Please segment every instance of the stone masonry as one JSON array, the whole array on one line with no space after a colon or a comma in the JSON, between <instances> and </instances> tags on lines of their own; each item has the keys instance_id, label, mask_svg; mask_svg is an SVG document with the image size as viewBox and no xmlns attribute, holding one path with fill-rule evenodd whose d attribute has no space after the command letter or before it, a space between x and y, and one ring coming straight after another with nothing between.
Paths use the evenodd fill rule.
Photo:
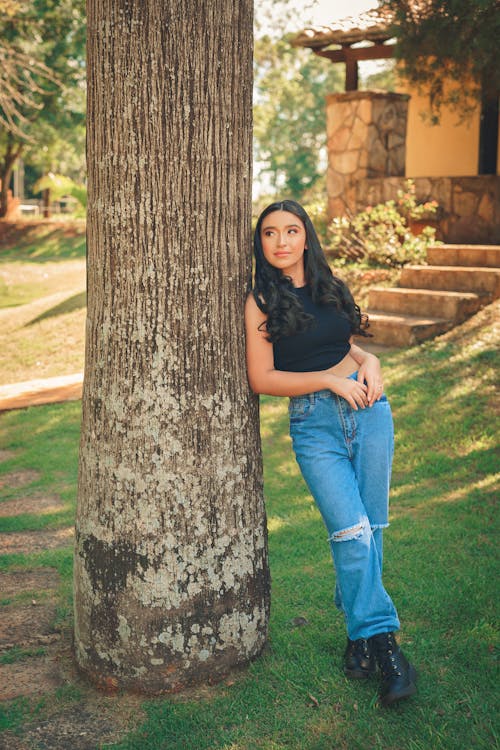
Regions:
<instances>
[{"instance_id":1,"label":"stone masonry","mask_svg":"<svg viewBox=\"0 0 500 750\"><path fill-rule=\"evenodd\" d=\"M370 205L374 205L396 198L398 190L404 188L407 114L409 96L379 91L351 91L327 96L328 167L327 172L328 212L329 219L351 213L356 213ZM438 201L438 214L421 223L436 226L436 238L449 243L500 244L500 175L480 175L479 176L427 177L414 178L418 202Z\"/></svg>"},{"instance_id":2,"label":"stone masonry","mask_svg":"<svg viewBox=\"0 0 500 750\"><path fill-rule=\"evenodd\" d=\"M436 221L431 220L424 223L435 225L437 231L436 238L448 243L493 244L500 244L500 175L480 175L479 176L437 177L424 177L414 178L417 200L422 203L431 200L437 201L439 207ZM397 191L404 187L405 178L388 177L360 180L351 194L352 201L349 208L356 213L370 205L375 205L397 197Z\"/></svg>"},{"instance_id":3,"label":"stone masonry","mask_svg":"<svg viewBox=\"0 0 500 750\"><path fill-rule=\"evenodd\" d=\"M328 169L327 174L328 212L330 217L346 214L347 209L354 210L357 203L357 185L368 178L381 178L389 176L405 176L405 147L408 99L407 95L375 91L352 91L344 93L327 95Z\"/></svg>"}]
</instances>

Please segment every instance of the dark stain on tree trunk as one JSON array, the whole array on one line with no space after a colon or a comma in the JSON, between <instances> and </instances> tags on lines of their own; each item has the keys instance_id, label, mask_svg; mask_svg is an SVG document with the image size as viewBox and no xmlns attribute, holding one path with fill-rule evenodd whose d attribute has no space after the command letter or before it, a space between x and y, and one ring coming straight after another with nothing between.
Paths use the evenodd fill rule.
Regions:
<instances>
[{"instance_id":1,"label":"dark stain on tree trunk","mask_svg":"<svg viewBox=\"0 0 500 750\"><path fill-rule=\"evenodd\" d=\"M92 559L92 567L88 569L92 587L94 591L99 591L105 595L113 595L123 590L126 586L128 574L140 575L140 567L144 572L150 565L147 555L137 554L135 547L129 543L121 541L109 543L104 542L91 535L84 539L81 545L83 559Z\"/></svg>"}]
</instances>

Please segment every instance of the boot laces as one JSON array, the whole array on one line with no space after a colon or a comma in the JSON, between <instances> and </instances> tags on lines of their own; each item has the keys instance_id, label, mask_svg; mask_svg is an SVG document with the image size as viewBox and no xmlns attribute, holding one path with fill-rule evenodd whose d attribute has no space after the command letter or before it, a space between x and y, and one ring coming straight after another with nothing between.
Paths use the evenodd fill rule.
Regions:
<instances>
[{"instance_id":1,"label":"boot laces","mask_svg":"<svg viewBox=\"0 0 500 750\"><path fill-rule=\"evenodd\" d=\"M389 633L389 634L377 643L378 647L377 651L379 659L379 665L381 670L385 677L397 676L401 676L400 666L398 662L397 655L398 648L393 635Z\"/></svg>"},{"instance_id":2,"label":"boot laces","mask_svg":"<svg viewBox=\"0 0 500 750\"><path fill-rule=\"evenodd\" d=\"M370 658L370 651L369 644L367 639L359 639L354 642L354 649L356 653L368 659Z\"/></svg>"}]
</instances>

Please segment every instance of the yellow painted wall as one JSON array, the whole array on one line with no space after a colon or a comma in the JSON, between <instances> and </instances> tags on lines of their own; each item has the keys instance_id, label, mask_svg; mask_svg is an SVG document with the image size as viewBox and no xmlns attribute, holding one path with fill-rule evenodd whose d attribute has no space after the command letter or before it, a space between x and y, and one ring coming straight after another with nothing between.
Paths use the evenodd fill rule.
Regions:
<instances>
[{"instance_id":1,"label":"yellow painted wall","mask_svg":"<svg viewBox=\"0 0 500 750\"><path fill-rule=\"evenodd\" d=\"M404 80L400 77L397 92L410 94L408 113L406 166L406 177L431 176L473 176L478 175L480 107L479 102L471 117L460 124L458 114L443 108L439 125L433 126L421 114L428 111L428 99L412 90ZM497 166L497 174L500 174L500 126Z\"/></svg>"},{"instance_id":2,"label":"yellow painted wall","mask_svg":"<svg viewBox=\"0 0 500 750\"><path fill-rule=\"evenodd\" d=\"M439 125L432 125L422 117L421 113L428 110L427 100L409 89L401 87L398 91L411 94L408 113L406 165L407 177L432 176L473 176L478 174L479 133L479 120L480 106L466 122L457 125L458 115L443 109Z\"/></svg>"}]
</instances>

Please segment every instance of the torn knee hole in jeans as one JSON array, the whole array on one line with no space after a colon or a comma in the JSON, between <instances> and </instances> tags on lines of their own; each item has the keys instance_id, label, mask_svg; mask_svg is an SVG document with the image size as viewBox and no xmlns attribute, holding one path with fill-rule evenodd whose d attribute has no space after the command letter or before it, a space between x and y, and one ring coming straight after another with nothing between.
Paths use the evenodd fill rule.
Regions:
<instances>
[{"instance_id":1,"label":"torn knee hole in jeans","mask_svg":"<svg viewBox=\"0 0 500 750\"><path fill-rule=\"evenodd\" d=\"M366 522L362 521L355 525L335 532L330 536L329 541L338 542L354 540L359 539L365 532L369 528L369 524L366 519Z\"/></svg>"}]
</instances>

